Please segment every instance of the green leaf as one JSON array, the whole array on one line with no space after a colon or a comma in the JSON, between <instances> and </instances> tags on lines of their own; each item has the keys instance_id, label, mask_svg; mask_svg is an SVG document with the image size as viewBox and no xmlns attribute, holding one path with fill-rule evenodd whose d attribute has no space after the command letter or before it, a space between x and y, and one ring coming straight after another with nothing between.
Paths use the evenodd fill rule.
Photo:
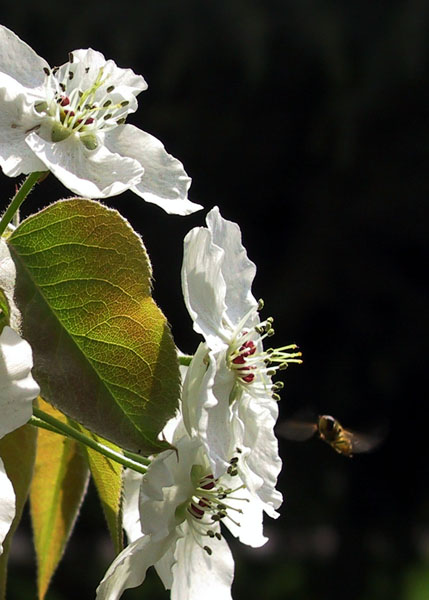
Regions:
<instances>
[{"instance_id":1,"label":"green leaf","mask_svg":"<svg viewBox=\"0 0 429 600\"><path fill-rule=\"evenodd\" d=\"M0 335L4 327L10 323L10 311L8 302L4 293L0 288Z\"/></svg>"},{"instance_id":2,"label":"green leaf","mask_svg":"<svg viewBox=\"0 0 429 600\"><path fill-rule=\"evenodd\" d=\"M118 553L122 550L123 546L122 511L122 465L114 461L94 450L82 444L82 448L86 455L89 466L100 500L114 546L116 552ZM119 448L113 444L86 430L83 426L79 426L81 431L98 442L119 452Z\"/></svg>"},{"instance_id":3,"label":"green leaf","mask_svg":"<svg viewBox=\"0 0 429 600\"><path fill-rule=\"evenodd\" d=\"M79 442L40 428L39 432L35 470L30 492L32 521L38 568L38 594L40 600L45 597L53 574L64 552L68 540L70 536L86 491L89 477L89 470ZM66 417L52 406L40 399L40 408L63 422L67 421Z\"/></svg>"},{"instance_id":4,"label":"green leaf","mask_svg":"<svg viewBox=\"0 0 429 600\"><path fill-rule=\"evenodd\" d=\"M179 374L176 351L166 319L151 297L151 267L141 239L118 213L96 202L83 199L73 199L58 202L25 220L15 231L8 241L17 272L16 300L23 317L23 335L31 344L34 357L33 374L41 387L43 397L73 419L99 435L128 450L150 454L166 448L169 444L158 440L158 435L169 418L174 415L179 396Z\"/></svg>"},{"instance_id":5,"label":"green leaf","mask_svg":"<svg viewBox=\"0 0 429 600\"><path fill-rule=\"evenodd\" d=\"M20 521L25 503L27 499L30 487L33 471L36 452L37 429L29 425L24 425L3 437L0 441L0 455L4 463L7 474L13 485L16 498L16 514L10 530L3 544L3 553L0 557L0 598L3 600L6 596L7 563L11 542L15 531Z\"/></svg>"}]
</instances>

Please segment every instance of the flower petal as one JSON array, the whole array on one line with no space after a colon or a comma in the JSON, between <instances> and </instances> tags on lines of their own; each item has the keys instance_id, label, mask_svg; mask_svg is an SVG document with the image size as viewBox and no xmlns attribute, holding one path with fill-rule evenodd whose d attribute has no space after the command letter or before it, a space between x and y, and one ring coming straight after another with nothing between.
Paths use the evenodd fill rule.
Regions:
<instances>
[{"instance_id":1,"label":"flower petal","mask_svg":"<svg viewBox=\"0 0 429 600\"><path fill-rule=\"evenodd\" d=\"M229 330L224 328L224 321L223 316L226 310L225 298L226 294L226 285L222 275L222 268L224 253L222 249L212 243L211 233L205 228L194 228L186 236L184 242L184 253L182 271L182 287L185 304L194 323L194 330L203 335L210 349L217 350L224 348L229 341Z\"/></svg>"},{"instance_id":2,"label":"flower petal","mask_svg":"<svg viewBox=\"0 0 429 600\"><path fill-rule=\"evenodd\" d=\"M212 236L212 243L224 250L224 256L221 269L226 288L225 300L227 317L234 325L238 324L244 315L248 313L257 303L251 291L251 287L256 273L256 265L248 259L246 250L242 244L240 227L235 223L224 219L220 214L219 207L215 207L207 214L206 221ZM257 324L257 320L245 325L249 326Z\"/></svg>"},{"instance_id":3,"label":"flower petal","mask_svg":"<svg viewBox=\"0 0 429 600\"><path fill-rule=\"evenodd\" d=\"M76 135L71 135L63 141L54 143L46 141L40 137L36 132L29 134L26 140L28 145L49 170L70 190L84 197L91 198L104 198L119 194L131 187L140 180L143 170L137 161L111 153L106 147L101 144L94 150L88 150Z\"/></svg>"},{"instance_id":4,"label":"flower petal","mask_svg":"<svg viewBox=\"0 0 429 600\"><path fill-rule=\"evenodd\" d=\"M175 543L170 545L164 554L158 562L154 565L157 573L161 580L164 585L165 589L170 590L173 584L173 566L175 563L175 558L174 554L175 550Z\"/></svg>"},{"instance_id":5,"label":"flower petal","mask_svg":"<svg viewBox=\"0 0 429 600\"><path fill-rule=\"evenodd\" d=\"M200 445L197 440L190 440L187 436L176 442L176 451L168 450L160 454L154 459L142 481L140 493L140 514L142 531L146 534L151 534L154 540L162 539L174 532L179 521L175 510L191 497L194 487L191 478L191 467L195 461Z\"/></svg>"},{"instance_id":6,"label":"flower petal","mask_svg":"<svg viewBox=\"0 0 429 600\"><path fill-rule=\"evenodd\" d=\"M0 72L8 75L26 87L33 88L41 85L45 78L44 68L49 68L49 64L42 58L29 46L18 37L15 33L3 26L0 26Z\"/></svg>"},{"instance_id":7,"label":"flower petal","mask_svg":"<svg viewBox=\"0 0 429 600\"><path fill-rule=\"evenodd\" d=\"M187 522L180 528L182 536L177 541L175 554L176 562L173 567L173 585L171 591L171 600L217 600L232 600L231 589L234 573L234 563L231 552L226 541L222 538L213 540L210 544L212 551L211 557L202 547L206 544L206 539L201 539L201 547L197 542L194 535L190 530Z\"/></svg>"},{"instance_id":8,"label":"flower petal","mask_svg":"<svg viewBox=\"0 0 429 600\"><path fill-rule=\"evenodd\" d=\"M201 343L190 364L183 386L182 399L183 418L189 435L198 437L204 446L209 460L214 477L218 478L228 468L233 448L231 417L229 401L230 392L234 384L234 377L228 369L224 367L226 354L222 351L217 354L210 352L206 344Z\"/></svg>"},{"instance_id":9,"label":"flower petal","mask_svg":"<svg viewBox=\"0 0 429 600\"><path fill-rule=\"evenodd\" d=\"M110 93L109 97L114 105L116 96L119 103L127 99L130 104L127 108L127 112L134 112L137 108L137 102L135 97L142 91L146 90L148 86L143 77L134 73L131 69L125 69L119 68L113 60L106 60L102 53L91 49L81 49L72 51L73 60L72 67L68 62L61 66L58 73L58 79L60 80L65 78L70 70L73 71L73 78L69 85L69 91L75 87L81 89L90 89L102 69L102 78L103 84L95 92L93 100L96 104L103 98L106 92L106 88L115 88L114 94Z\"/></svg>"},{"instance_id":10,"label":"flower petal","mask_svg":"<svg viewBox=\"0 0 429 600\"><path fill-rule=\"evenodd\" d=\"M255 499L247 488L243 488L234 493L234 498L228 497L228 505L237 509L241 513L234 513L234 521L230 519L225 519L224 523L235 537L236 537L243 543L252 547L259 547L265 544L269 539L263 535L263 505ZM226 476L222 479L222 483L233 489L236 485L235 478Z\"/></svg>"},{"instance_id":11,"label":"flower petal","mask_svg":"<svg viewBox=\"0 0 429 600\"><path fill-rule=\"evenodd\" d=\"M282 465L278 452L278 442L274 432L274 426L277 420L278 408L277 404L273 399L266 400L265 404L256 401L247 394L243 394L239 402L233 405L233 420L235 432L235 438L242 451L238 467L241 476L247 488L263 502L265 510L270 517L275 518L279 516L275 509L279 508L282 502L282 494L275 488ZM267 406L268 401L272 406Z\"/></svg>"},{"instance_id":12,"label":"flower petal","mask_svg":"<svg viewBox=\"0 0 429 600\"><path fill-rule=\"evenodd\" d=\"M124 469L123 478L123 527L126 533L129 543L134 541L143 535L140 522L139 503L139 494L143 475L129 468Z\"/></svg>"},{"instance_id":13,"label":"flower petal","mask_svg":"<svg viewBox=\"0 0 429 600\"><path fill-rule=\"evenodd\" d=\"M25 173L46 170L45 166L28 146L25 140L30 130L37 126L40 120L35 115L32 107L35 99L18 83L6 75L0 74L0 165L6 176L13 177Z\"/></svg>"},{"instance_id":14,"label":"flower petal","mask_svg":"<svg viewBox=\"0 0 429 600\"><path fill-rule=\"evenodd\" d=\"M106 133L105 140L106 146L112 151L136 160L144 167L144 175L140 182L133 187L134 192L148 202L156 204L171 214L187 215L201 209L201 205L193 203L187 199L187 195L191 182L184 169L182 163L166 152L162 143L155 137L131 125L123 125L116 128Z\"/></svg>"},{"instance_id":15,"label":"flower petal","mask_svg":"<svg viewBox=\"0 0 429 600\"><path fill-rule=\"evenodd\" d=\"M113 60L106 60L101 52L89 48L86 50L73 50L73 63L78 69L74 75L74 79L79 82L79 86L83 89L90 88L92 84L95 80L100 69L103 69L103 80L109 86L113 86L119 92L123 99L132 95L136 96L141 92L147 89L147 83L141 75L136 75L132 69L123 69L117 66ZM99 100L96 95L94 100Z\"/></svg>"},{"instance_id":16,"label":"flower petal","mask_svg":"<svg viewBox=\"0 0 429 600\"><path fill-rule=\"evenodd\" d=\"M5 471L3 462L0 458L0 554L2 554L3 550L2 544L9 530L15 516L15 495L13 487Z\"/></svg>"},{"instance_id":17,"label":"flower petal","mask_svg":"<svg viewBox=\"0 0 429 600\"><path fill-rule=\"evenodd\" d=\"M134 542L126 547L115 559L110 566L103 579L98 586L96 600L117 600L121 595L124 590L139 586L144 581L147 569L159 560L169 547L176 540L174 535L159 541L155 542L151 536L140 537Z\"/></svg>"},{"instance_id":18,"label":"flower petal","mask_svg":"<svg viewBox=\"0 0 429 600\"><path fill-rule=\"evenodd\" d=\"M26 423L32 417L32 400L38 396L40 388L31 375L31 369L33 364L31 346L9 327L5 326L0 337L0 411L1 415L0 424L0 438Z\"/></svg>"}]
</instances>

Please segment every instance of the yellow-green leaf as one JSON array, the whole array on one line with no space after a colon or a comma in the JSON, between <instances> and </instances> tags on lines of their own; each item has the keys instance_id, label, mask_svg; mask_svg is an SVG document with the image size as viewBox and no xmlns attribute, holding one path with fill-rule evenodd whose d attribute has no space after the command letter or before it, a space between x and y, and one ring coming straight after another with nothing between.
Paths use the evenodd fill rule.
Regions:
<instances>
[{"instance_id":1,"label":"yellow-green leaf","mask_svg":"<svg viewBox=\"0 0 429 600\"><path fill-rule=\"evenodd\" d=\"M82 449L85 451L90 469L100 500L114 546L116 552L119 553L123 547L122 510L122 465L112 460L87 446L82 445ZM120 451L118 447L80 426L81 431L96 441L109 447L116 451Z\"/></svg>"},{"instance_id":2,"label":"yellow-green leaf","mask_svg":"<svg viewBox=\"0 0 429 600\"><path fill-rule=\"evenodd\" d=\"M3 544L3 553L0 557L0 598L3 600L6 596L7 565L10 546L14 533L20 521L23 509L28 496L33 471L36 452L37 429L29 425L25 425L4 436L0 441L0 455L4 463L7 474L13 485L16 497L16 514L10 530Z\"/></svg>"},{"instance_id":3,"label":"yellow-green leaf","mask_svg":"<svg viewBox=\"0 0 429 600\"><path fill-rule=\"evenodd\" d=\"M89 472L86 460L77 442L41 428L38 437L38 443L34 475L31 487L31 514L38 567L38 594L40 599L44 598L53 574L62 556L76 519L87 488ZM63 422L67 420L65 416L49 404L40 399L40 408Z\"/></svg>"},{"instance_id":4,"label":"yellow-green leaf","mask_svg":"<svg viewBox=\"0 0 429 600\"><path fill-rule=\"evenodd\" d=\"M174 415L178 403L180 383L176 350L166 319L151 297L151 266L141 239L118 213L96 202L83 199L72 199L57 202L22 222L7 241L16 267L16 285L15 298L23 320L22 329L24 338L32 345L34 361L33 375L41 387L43 397L73 419L99 435L128 450L151 455L169 446L157 438L168 419Z\"/></svg>"}]
</instances>

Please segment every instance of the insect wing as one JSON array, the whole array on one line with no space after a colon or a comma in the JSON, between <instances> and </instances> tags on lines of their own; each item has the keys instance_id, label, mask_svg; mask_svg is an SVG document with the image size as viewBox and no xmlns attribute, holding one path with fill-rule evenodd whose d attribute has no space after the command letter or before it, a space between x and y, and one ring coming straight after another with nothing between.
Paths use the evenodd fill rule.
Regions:
<instances>
[{"instance_id":1,"label":"insect wing","mask_svg":"<svg viewBox=\"0 0 429 600\"><path fill-rule=\"evenodd\" d=\"M351 447L353 453L362 453L369 452L375 449L382 441L383 437L380 433L370 433L366 434L354 432L350 430L344 430L343 435L349 440Z\"/></svg>"},{"instance_id":2,"label":"insect wing","mask_svg":"<svg viewBox=\"0 0 429 600\"><path fill-rule=\"evenodd\" d=\"M279 424L277 428L277 432L282 436L287 439L294 441L305 441L311 438L317 430L318 428L316 423L309 422L292 419L287 419Z\"/></svg>"}]
</instances>

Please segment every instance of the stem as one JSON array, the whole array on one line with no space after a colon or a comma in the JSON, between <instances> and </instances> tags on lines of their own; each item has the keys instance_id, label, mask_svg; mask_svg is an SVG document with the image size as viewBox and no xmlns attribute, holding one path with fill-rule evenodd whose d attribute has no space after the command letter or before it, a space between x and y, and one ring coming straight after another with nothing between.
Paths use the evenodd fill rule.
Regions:
<instances>
[{"instance_id":1,"label":"stem","mask_svg":"<svg viewBox=\"0 0 429 600\"><path fill-rule=\"evenodd\" d=\"M45 173L43 172L32 172L25 180L15 195L6 211L5 211L0 222L0 236L3 234L6 228L11 221L21 205L34 186Z\"/></svg>"},{"instance_id":2,"label":"stem","mask_svg":"<svg viewBox=\"0 0 429 600\"><path fill-rule=\"evenodd\" d=\"M183 366L189 366L193 358L193 355L179 355L178 358L179 364Z\"/></svg>"},{"instance_id":3,"label":"stem","mask_svg":"<svg viewBox=\"0 0 429 600\"><path fill-rule=\"evenodd\" d=\"M34 416L28 421L32 425L46 429L58 434L73 438L96 451L113 460L140 473L145 474L148 469L141 463L126 457L121 453L116 451L105 445L98 442L79 431L75 428L67 424L62 422L48 414L35 407L33 409Z\"/></svg>"},{"instance_id":4,"label":"stem","mask_svg":"<svg viewBox=\"0 0 429 600\"><path fill-rule=\"evenodd\" d=\"M140 455L129 451L127 451L124 449L122 449L123 455L127 458L134 461L142 464L146 466L148 466L151 464L151 460Z\"/></svg>"}]
</instances>

